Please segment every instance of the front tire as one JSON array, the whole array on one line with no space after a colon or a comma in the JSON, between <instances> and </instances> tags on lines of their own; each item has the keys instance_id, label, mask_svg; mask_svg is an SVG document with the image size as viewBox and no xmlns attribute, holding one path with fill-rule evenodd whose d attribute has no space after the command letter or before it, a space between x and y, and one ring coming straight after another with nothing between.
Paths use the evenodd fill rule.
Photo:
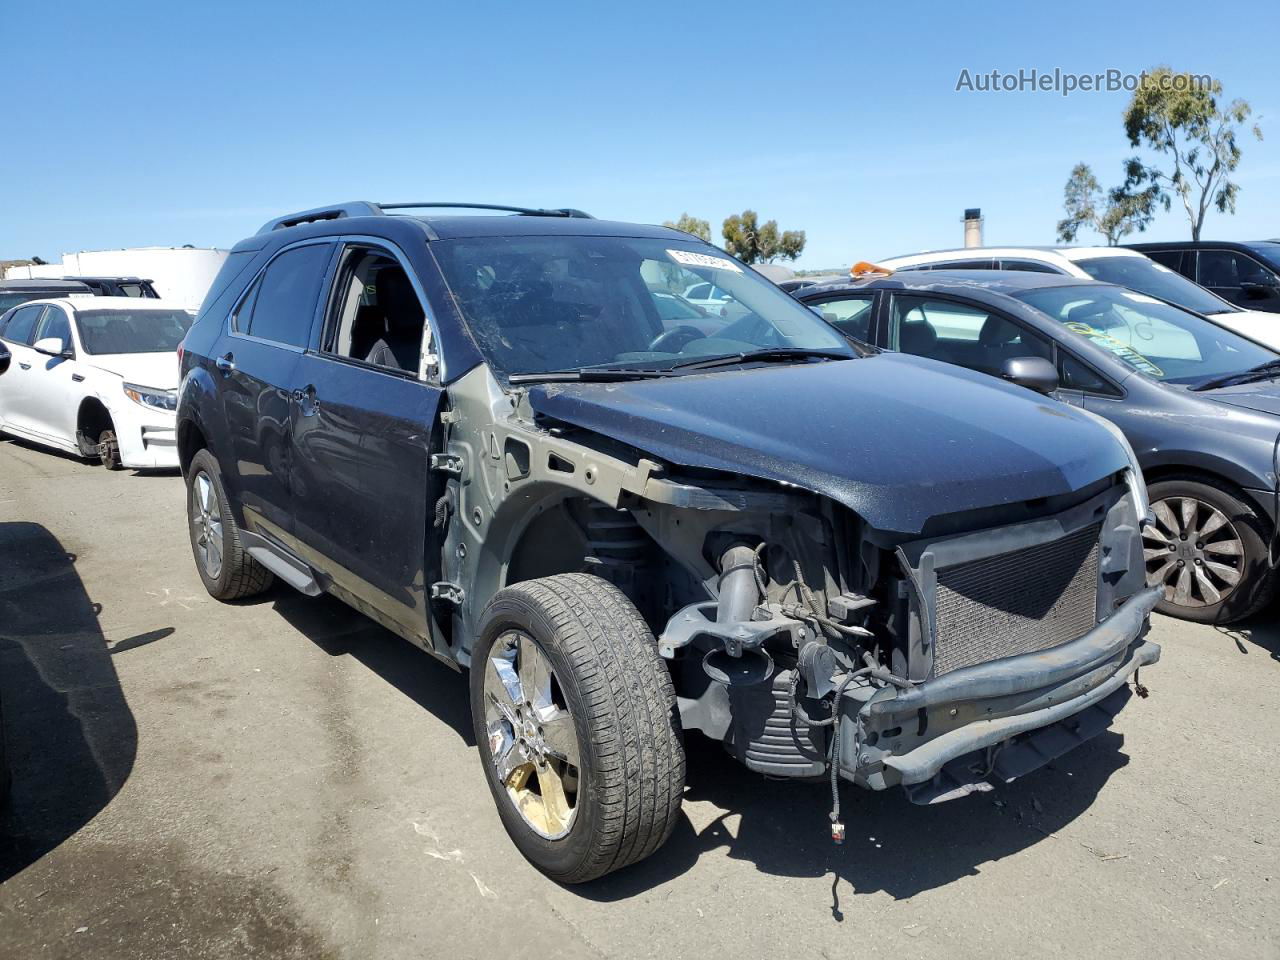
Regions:
<instances>
[{"instance_id":1,"label":"front tire","mask_svg":"<svg viewBox=\"0 0 1280 960\"><path fill-rule=\"evenodd\" d=\"M1255 509L1228 487L1205 479L1172 478L1149 485L1149 496L1156 522L1142 532L1149 584L1164 586L1164 595L1155 608L1166 615L1201 623L1224 624L1245 618L1270 603L1276 582L1268 563L1267 527Z\"/></svg>"},{"instance_id":2,"label":"front tire","mask_svg":"<svg viewBox=\"0 0 1280 960\"><path fill-rule=\"evenodd\" d=\"M258 594L270 587L274 579L273 574L254 559L242 546L238 527L229 506L222 483L218 463L208 450L199 450L193 458L187 474L187 505L189 534L197 570L209 594L217 600L234 600Z\"/></svg>"},{"instance_id":3,"label":"front tire","mask_svg":"<svg viewBox=\"0 0 1280 960\"><path fill-rule=\"evenodd\" d=\"M672 681L650 630L631 602L612 584L587 574L567 574L519 583L497 593L486 608L472 655L470 686L473 724L486 778L508 834L525 857L541 871L560 883L586 882L650 856L669 837L679 814L685 774L682 734Z\"/></svg>"}]
</instances>

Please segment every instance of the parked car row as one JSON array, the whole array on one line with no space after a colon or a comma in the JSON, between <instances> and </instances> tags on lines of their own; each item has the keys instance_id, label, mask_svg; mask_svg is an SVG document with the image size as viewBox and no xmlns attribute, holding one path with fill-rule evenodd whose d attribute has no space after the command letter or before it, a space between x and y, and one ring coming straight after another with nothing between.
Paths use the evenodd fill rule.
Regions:
<instances>
[{"instance_id":1,"label":"parked car row","mask_svg":"<svg viewBox=\"0 0 1280 960\"><path fill-rule=\"evenodd\" d=\"M1136 250L1114 247L1012 247L1008 248L974 248L938 251L877 261L878 265L891 270L995 270L1054 274L1114 283L1205 316L1220 324L1274 348L1280 348L1280 321L1273 314L1243 309Z\"/></svg>"},{"instance_id":2,"label":"parked car row","mask_svg":"<svg viewBox=\"0 0 1280 960\"><path fill-rule=\"evenodd\" d=\"M1207 320L1121 286L1033 274L1025 285L929 272L796 290L816 311L715 247L672 229L599 221L579 211L488 207L464 217L442 205L352 203L281 216L233 248L176 353L177 380L144 384L177 406L169 425L187 487L186 523L197 572L211 597L231 601L266 591L277 578L307 595L332 594L470 677L472 721L485 776L508 834L531 863L560 882L584 882L653 854L674 829L683 791L685 732L713 738L748 768L778 778L830 782L832 840L843 841L838 784L903 789L913 803L937 803L1023 776L1108 727L1161 651L1146 637L1153 608L1220 620L1263 602L1262 555L1274 514L1250 515L1198 488L1164 486L1153 515L1142 474L1153 468L1124 436L1140 404L1232 425L1254 495L1271 483L1254 455L1265 418L1246 386L1276 354ZM94 301L52 298L0 317L0 338L35 367L78 362L118 377L97 389L148 406L132 377L89 346L82 324ZM1086 397L1090 371L1115 388L1129 417L1102 415ZM70 325L60 354L51 334L57 309ZM157 322L150 345L178 332Z\"/></svg>"}]
</instances>

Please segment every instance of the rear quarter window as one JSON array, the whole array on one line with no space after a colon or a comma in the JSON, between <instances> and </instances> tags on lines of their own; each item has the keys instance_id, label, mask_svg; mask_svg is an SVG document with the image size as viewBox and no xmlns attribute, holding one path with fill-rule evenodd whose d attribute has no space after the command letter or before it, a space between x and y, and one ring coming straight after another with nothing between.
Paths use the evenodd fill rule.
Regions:
<instances>
[{"instance_id":1,"label":"rear quarter window","mask_svg":"<svg viewBox=\"0 0 1280 960\"><path fill-rule=\"evenodd\" d=\"M226 291L240 276L261 251L255 250L231 252L224 262L211 285L202 304L200 313Z\"/></svg>"}]
</instances>

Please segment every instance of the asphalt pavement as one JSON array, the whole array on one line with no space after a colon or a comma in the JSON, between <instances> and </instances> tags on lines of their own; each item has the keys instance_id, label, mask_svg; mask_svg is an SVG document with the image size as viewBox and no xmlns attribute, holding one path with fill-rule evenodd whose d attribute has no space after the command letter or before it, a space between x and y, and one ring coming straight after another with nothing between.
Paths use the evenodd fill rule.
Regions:
<instances>
[{"instance_id":1,"label":"asphalt pavement","mask_svg":"<svg viewBox=\"0 0 1280 960\"><path fill-rule=\"evenodd\" d=\"M503 833L472 745L465 678L330 598L307 599L280 586L254 600L223 605L208 598L195 572L184 526L182 481L177 475L116 473L19 443L0 441L0 685L15 781L11 807L0 819L0 958L296 958L857 957L1280 957L1280 762L1280 633L1274 608L1237 631L1156 618L1153 632L1164 658L1142 676L1152 695L1132 701L1111 730L1048 767L996 792L931 807L913 807L899 792L843 794L848 843L830 845L824 787L767 781L739 767L714 746L691 738L684 816L667 846L638 866L583 887L558 887L529 867Z\"/></svg>"}]
</instances>

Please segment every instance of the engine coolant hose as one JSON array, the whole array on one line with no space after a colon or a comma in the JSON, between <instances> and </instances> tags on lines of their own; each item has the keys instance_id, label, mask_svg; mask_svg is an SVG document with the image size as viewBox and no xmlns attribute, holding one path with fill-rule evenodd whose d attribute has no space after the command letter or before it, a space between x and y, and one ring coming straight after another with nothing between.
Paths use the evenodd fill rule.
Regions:
<instances>
[{"instance_id":1,"label":"engine coolant hose","mask_svg":"<svg viewBox=\"0 0 1280 960\"><path fill-rule=\"evenodd\" d=\"M739 543L727 549L722 556L720 563L719 594L716 615L716 623L736 623L750 620L761 599L757 581L758 568L756 551L752 547Z\"/></svg>"}]
</instances>

